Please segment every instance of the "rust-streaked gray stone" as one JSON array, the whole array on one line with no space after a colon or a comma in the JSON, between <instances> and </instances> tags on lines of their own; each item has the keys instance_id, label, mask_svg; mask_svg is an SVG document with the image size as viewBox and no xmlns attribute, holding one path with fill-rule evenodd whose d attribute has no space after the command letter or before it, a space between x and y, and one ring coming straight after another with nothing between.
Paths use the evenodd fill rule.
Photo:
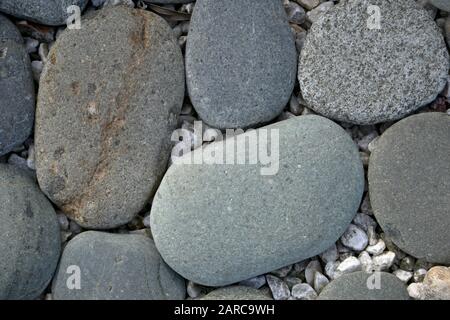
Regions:
<instances>
[{"instance_id":1,"label":"rust-streaked gray stone","mask_svg":"<svg viewBox=\"0 0 450 320\"><path fill-rule=\"evenodd\" d=\"M87 228L102 229L113 228L128 222L138 213L153 194L166 168L171 146L170 137L177 124L177 119L184 97L184 74L182 54L169 26L161 17L145 11L119 6L99 10L95 16L85 20L81 30L66 30L58 39L49 53L49 60L41 78L36 120L36 131L35 135L37 176L41 187L51 200L80 225Z\"/></svg>"}]
</instances>

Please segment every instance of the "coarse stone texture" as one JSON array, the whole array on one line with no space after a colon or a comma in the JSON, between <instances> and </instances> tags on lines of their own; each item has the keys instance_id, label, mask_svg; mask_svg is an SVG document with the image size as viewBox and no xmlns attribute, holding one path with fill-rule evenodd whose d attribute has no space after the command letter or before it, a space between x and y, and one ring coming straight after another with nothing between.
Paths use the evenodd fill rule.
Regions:
<instances>
[{"instance_id":1,"label":"coarse stone texture","mask_svg":"<svg viewBox=\"0 0 450 320\"><path fill-rule=\"evenodd\" d=\"M368 176L371 204L378 222L388 237L402 250L417 258L423 258L430 262L445 263L450 263L450 235L448 231L450 227L450 198L447 193L450 188L450 116L444 113L427 113L409 117L397 123L391 127L381 136L374 151L371 156Z\"/></svg>"},{"instance_id":2,"label":"coarse stone texture","mask_svg":"<svg viewBox=\"0 0 450 320\"><path fill-rule=\"evenodd\" d=\"M195 6L186 47L186 71L188 91L193 104L201 119L215 128L245 128L273 120L281 112L288 102L294 88L297 56L294 40L281 0L256 1L252 0L231 0L227 1L207 0L198 0Z\"/></svg>"},{"instance_id":3,"label":"coarse stone texture","mask_svg":"<svg viewBox=\"0 0 450 320\"><path fill-rule=\"evenodd\" d=\"M341 276L332 282L324 288L318 298L320 300L409 300L409 296L407 292L405 284L392 274L381 272L373 273L357 272Z\"/></svg>"},{"instance_id":4,"label":"coarse stone texture","mask_svg":"<svg viewBox=\"0 0 450 320\"><path fill-rule=\"evenodd\" d=\"M449 67L449 55L441 32L430 16L413 0L386 1L382 0L348 0L340 3L326 13L313 25L308 35L305 46L301 53L299 67L299 80L303 96L308 104L313 110L330 118L346 122L361 124L371 124L398 119L433 101L445 86ZM378 5L381 11L380 29L374 28L376 15L370 5ZM372 10L372 14L368 14L368 10Z\"/></svg>"},{"instance_id":5,"label":"coarse stone texture","mask_svg":"<svg viewBox=\"0 0 450 320\"><path fill-rule=\"evenodd\" d=\"M424 279L423 283L413 283L408 287L408 291L411 297L422 300L450 300L450 268L442 266L437 266L429 270Z\"/></svg>"},{"instance_id":6,"label":"coarse stone texture","mask_svg":"<svg viewBox=\"0 0 450 320\"><path fill-rule=\"evenodd\" d=\"M4 16L0 14L0 156L10 152L16 147L25 141L30 134L32 129L34 120L35 98L33 79L29 57L23 44L23 40L19 32L12 22Z\"/></svg>"},{"instance_id":7,"label":"coarse stone texture","mask_svg":"<svg viewBox=\"0 0 450 320\"><path fill-rule=\"evenodd\" d=\"M84 9L88 2L88 0L19 0L21 1L13 0L0 0L0 11L14 16L18 18L24 19L46 25L60 25L65 24L67 19L73 14L73 11L67 12L70 6L75 5L79 7L81 12Z\"/></svg>"},{"instance_id":8,"label":"coarse stone texture","mask_svg":"<svg viewBox=\"0 0 450 320\"><path fill-rule=\"evenodd\" d=\"M265 132L270 137L277 131L279 138L279 170L273 175L263 175L259 165L241 164L212 164L194 165L175 163L167 172L153 201L151 216L151 228L158 249L166 262L175 270L186 278L200 284L211 286L227 285L278 269L324 252L342 235L355 215L361 199L364 185L363 170L356 146L344 130L331 121L319 116L305 116L284 121L252 132L257 136L263 137ZM249 155L248 140L250 132L226 140L230 151L230 140L235 144L240 156ZM214 152L218 155L223 149L223 142L216 142L185 156L205 156ZM275 142L277 138L271 138L269 142Z\"/></svg>"},{"instance_id":9,"label":"coarse stone texture","mask_svg":"<svg viewBox=\"0 0 450 320\"><path fill-rule=\"evenodd\" d=\"M450 12L450 1L448 0L430 0L430 3L439 9L445 11Z\"/></svg>"},{"instance_id":10,"label":"coarse stone texture","mask_svg":"<svg viewBox=\"0 0 450 320\"><path fill-rule=\"evenodd\" d=\"M0 271L0 299L35 299L43 292L49 283L57 266L60 252L60 232L56 214L51 204L42 193L35 182L25 172L10 165L0 164Z\"/></svg>"},{"instance_id":11,"label":"coarse stone texture","mask_svg":"<svg viewBox=\"0 0 450 320\"><path fill-rule=\"evenodd\" d=\"M62 210L83 227L99 229L113 228L128 222L138 213L153 194L165 170L171 147L170 136L176 126L184 95L184 80L182 54L169 26L163 19L151 13L122 6L101 9L94 18L85 19L82 30L68 30L61 35L50 51L48 64L42 76L36 118L36 131L35 135L37 176L42 189ZM116 29L117 23L124 27Z\"/></svg>"},{"instance_id":12,"label":"coarse stone texture","mask_svg":"<svg viewBox=\"0 0 450 320\"><path fill-rule=\"evenodd\" d=\"M142 235L122 234L113 234L95 231L88 231L80 234L70 241L64 249L52 287L53 299L58 300L178 300L185 298L186 288L185 281L164 263L150 238ZM67 283L77 285L73 278L74 272L69 267L78 265L80 273L80 289L68 288Z\"/></svg>"},{"instance_id":13,"label":"coarse stone texture","mask_svg":"<svg viewBox=\"0 0 450 320\"><path fill-rule=\"evenodd\" d=\"M272 300L270 297L261 291L256 289L243 286L232 286L228 287L217 289L209 293L205 296L199 300L257 300L255 301L262 300Z\"/></svg>"}]
</instances>

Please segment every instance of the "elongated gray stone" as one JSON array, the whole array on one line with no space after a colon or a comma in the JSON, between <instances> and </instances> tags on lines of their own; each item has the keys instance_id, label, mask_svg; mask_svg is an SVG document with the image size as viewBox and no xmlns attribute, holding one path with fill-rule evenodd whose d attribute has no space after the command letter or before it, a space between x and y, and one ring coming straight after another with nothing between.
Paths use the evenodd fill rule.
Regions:
<instances>
[{"instance_id":1,"label":"elongated gray stone","mask_svg":"<svg viewBox=\"0 0 450 320\"><path fill-rule=\"evenodd\" d=\"M357 272L341 276L325 287L319 296L317 300L409 300L409 296L407 292L405 284L395 276L389 273L381 272L371 273L361 272Z\"/></svg>"},{"instance_id":2,"label":"elongated gray stone","mask_svg":"<svg viewBox=\"0 0 450 320\"><path fill-rule=\"evenodd\" d=\"M450 199L449 195L450 185L450 116L444 113L427 113L409 117L397 123L388 129L379 139L371 156L368 176L371 205L378 222L388 237L402 250L417 258L422 258L432 262L450 264Z\"/></svg>"},{"instance_id":3,"label":"elongated gray stone","mask_svg":"<svg viewBox=\"0 0 450 320\"><path fill-rule=\"evenodd\" d=\"M81 12L84 9L89 0L12 0L0 0L0 11L14 16L18 18L24 19L46 25L60 25L65 24L67 19L73 14L73 10L68 12L68 8L73 5L78 6Z\"/></svg>"},{"instance_id":4,"label":"elongated gray stone","mask_svg":"<svg viewBox=\"0 0 450 320\"><path fill-rule=\"evenodd\" d=\"M161 17L145 11L119 6L99 10L96 16L84 20L83 29L65 31L58 39L49 54L49 62L42 75L36 119L36 131L35 135L37 176L42 189L61 209L81 226L98 229L112 228L127 223L138 213L153 194L165 170L171 147L170 135L175 128L184 97L184 79L182 54L169 26ZM124 27L115 28L119 24Z\"/></svg>"},{"instance_id":5,"label":"elongated gray stone","mask_svg":"<svg viewBox=\"0 0 450 320\"><path fill-rule=\"evenodd\" d=\"M16 300L37 298L45 289L49 283L57 266L60 252L60 232L56 214L51 204L42 193L36 183L29 177L27 173L10 165L0 164L0 279L0 299L12 299Z\"/></svg>"},{"instance_id":6,"label":"elongated gray stone","mask_svg":"<svg viewBox=\"0 0 450 320\"><path fill-rule=\"evenodd\" d=\"M330 120L316 116L304 116L281 122L253 132L260 139L268 136L271 145L279 141L279 158L275 157L277 149L273 148L273 163L279 160L279 171L263 172L259 165L241 164L207 164L210 160L207 154L215 152L219 154L223 146L221 141L187 155L183 159L203 153L208 162L201 165L175 164L168 170L154 199L151 214L151 227L157 247L166 262L176 271L193 282L210 286L220 286L230 284L272 271L316 255L328 249L344 232L355 215L361 199L364 182L362 165L355 145L346 132ZM255 154L249 152L256 144L245 144L253 133L247 133L233 138L237 148L239 156ZM266 145L261 139L258 144L263 152ZM275 137L275 133L279 133L279 140Z\"/></svg>"},{"instance_id":7,"label":"elongated gray stone","mask_svg":"<svg viewBox=\"0 0 450 320\"><path fill-rule=\"evenodd\" d=\"M413 0L388 1L384 0L350 0L341 2L326 13L312 26L300 56L299 71L299 80L303 96L310 107L315 111L332 119L359 124L371 124L399 119L433 101L445 86L449 68L449 57L446 45L440 30L428 13Z\"/></svg>"},{"instance_id":8,"label":"elongated gray stone","mask_svg":"<svg viewBox=\"0 0 450 320\"><path fill-rule=\"evenodd\" d=\"M70 241L64 249L52 287L53 298L57 300L177 300L185 298L186 288L184 279L172 271L162 260L156 249L152 240L142 235L118 234L112 234L101 232L89 231L80 234ZM76 275L79 280L77 285Z\"/></svg>"},{"instance_id":9,"label":"elongated gray stone","mask_svg":"<svg viewBox=\"0 0 450 320\"><path fill-rule=\"evenodd\" d=\"M34 121L35 99L34 86L29 57L24 47L22 38L19 32L12 22L4 16L0 14L0 156L10 152L16 147L25 141L31 133Z\"/></svg>"},{"instance_id":10,"label":"elongated gray stone","mask_svg":"<svg viewBox=\"0 0 450 320\"><path fill-rule=\"evenodd\" d=\"M288 102L294 87L297 61L295 44L282 3L278 0L257 1L253 0L198 0L195 6L186 47L186 70L188 91L194 107L202 119L211 126L219 128L241 128L253 126L272 120L281 112Z\"/></svg>"},{"instance_id":11,"label":"elongated gray stone","mask_svg":"<svg viewBox=\"0 0 450 320\"><path fill-rule=\"evenodd\" d=\"M209 293L200 300L262 300L273 300L269 296L256 289L242 286L233 286L217 289Z\"/></svg>"}]
</instances>

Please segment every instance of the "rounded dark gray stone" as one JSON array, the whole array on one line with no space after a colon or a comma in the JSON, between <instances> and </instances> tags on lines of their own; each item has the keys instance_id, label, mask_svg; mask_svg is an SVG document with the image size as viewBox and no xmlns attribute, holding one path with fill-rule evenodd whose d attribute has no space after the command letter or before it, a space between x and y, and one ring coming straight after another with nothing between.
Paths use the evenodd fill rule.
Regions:
<instances>
[{"instance_id":1,"label":"rounded dark gray stone","mask_svg":"<svg viewBox=\"0 0 450 320\"><path fill-rule=\"evenodd\" d=\"M445 11L450 12L450 1L448 0L430 0L430 3L441 10Z\"/></svg>"},{"instance_id":2,"label":"rounded dark gray stone","mask_svg":"<svg viewBox=\"0 0 450 320\"><path fill-rule=\"evenodd\" d=\"M433 101L445 86L449 68L449 55L441 32L428 13L413 0L388 1L384 0L350 0L341 2L326 13L312 26L300 56L299 79L303 96L313 110L330 118L351 123L364 124L371 124L398 119ZM375 25L373 18L377 16L376 10L372 9L374 5L378 6L380 15L380 29L371 29Z\"/></svg>"},{"instance_id":3,"label":"rounded dark gray stone","mask_svg":"<svg viewBox=\"0 0 450 320\"><path fill-rule=\"evenodd\" d=\"M88 231L82 233L71 240L64 249L52 287L53 299L59 300L180 300L185 298L186 288L184 279L172 271L162 260L150 238L142 235L120 234L112 234L94 231ZM79 268L80 290L71 286L77 283L71 277L75 275L73 265ZM71 289L67 286L69 282Z\"/></svg>"},{"instance_id":4,"label":"rounded dark gray stone","mask_svg":"<svg viewBox=\"0 0 450 320\"><path fill-rule=\"evenodd\" d=\"M272 300L270 297L259 290L243 286L233 286L217 289L209 293L205 296L199 300L257 300L255 301L262 300Z\"/></svg>"},{"instance_id":5,"label":"rounded dark gray stone","mask_svg":"<svg viewBox=\"0 0 450 320\"><path fill-rule=\"evenodd\" d=\"M288 102L294 87L297 61L295 44L282 3L278 0L255 1L251 0L231 0L227 1L207 0L200 0L196 2L191 22L186 48L186 71L188 91L194 107L202 119L211 126L218 128L244 128L270 121L280 113Z\"/></svg>"},{"instance_id":6,"label":"rounded dark gray stone","mask_svg":"<svg viewBox=\"0 0 450 320\"><path fill-rule=\"evenodd\" d=\"M326 118L315 116L304 116L278 123L265 128L279 133L279 172L274 175L261 175L260 166L246 164L184 165L179 163L171 166L164 178L154 199L151 214L151 228L158 249L166 262L176 271L193 282L209 286L221 286L230 284L272 271L316 255L328 249L344 232L355 215L361 199L364 183L363 169L356 146L344 130ZM205 154L222 147L222 141L205 147ZM243 146L248 134L236 136L236 144ZM204 149L196 149L194 156Z\"/></svg>"},{"instance_id":7,"label":"rounded dark gray stone","mask_svg":"<svg viewBox=\"0 0 450 320\"><path fill-rule=\"evenodd\" d=\"M49 61L42 74L36 118L35 140L37 176L42 189L62 210L79 224L87 228L103 229L116 227L130 221L144 206L154 192L166 168L171 146L170 137L177 124L177 119L184 97L184 74L182 53L167 23L157 15L141 10L118 6L99 10L95 16L85 20L81 30L66 30L58 39L49 53ZM119 24L124 27L115 28Z\"/></svg>"},{"instance_id":8,"label":"rounded dark gray stone","mask_svg":"<svg viewBox=\"0 0 450 320\"><path fill-rule=\"evenodd\" d=\"M51 204L39 189L36 183L25 172L10 165L0 164L0 276L0 299L12 299L16 300L37 298L45 289L49 283L57 266L60 252L60 232L56 214Z\"/></svg>"},{"instance_id":9,"label":"rounded dark gray stone","mask_svg":"<svg viewBox=\"0 0 450 320\"><path fill-rule=\"evenodd\" d=\"M24 47L22 38L19 32L12 22L4 16L0 14L0 156L8 153L25 141L31 133L34 121L35 99L34 86L29 57Z\"/></svg>"},{"instance_id":10,"label":"rounded dark gray stone","mask_svg":"<svg viewBox=\"0 0 450 320\"><path fill-rule=\"evenodd\" d=\"M381 272L374 273L358 272L357 272L344 275L331 282L325 287L319 296L317 300L409 300L409 296L404 283L395 276L389 273ZM379 277L379 283L377 281L375 277Z\"/></svg>"},{"instance_id":11,"label":"rounded dark gray stone","mask_svg":"<svg viewBox=\"0 0 450 320\"><path fill-rule=\"evenodd\" d=\"M449 195L450 185L450 116L444 113L426 113L409 117L397 123L388 129L376 143L374 151L371 156L368 176L370 197L373 211L380 225L389 238L402 250L417 258L423 258L430 262L450 264L450 199Z\"/></svg>"},{"instance_id":12,"label":"rounded dark gray stone","mask_svg":"<svg viewBox=\"0 0 450 320\"><path fill-rule=\"evenodd\" d=\"M78 6L81 11L86 7L88 0L19 0L21 1L13 0L2 0L0 3L0 11L16 17L46 25L59 25L66 24L67 18L71 16L72 12L68 13L67 10L69 6L74 5Z\"/></svg>"}]
</instances>

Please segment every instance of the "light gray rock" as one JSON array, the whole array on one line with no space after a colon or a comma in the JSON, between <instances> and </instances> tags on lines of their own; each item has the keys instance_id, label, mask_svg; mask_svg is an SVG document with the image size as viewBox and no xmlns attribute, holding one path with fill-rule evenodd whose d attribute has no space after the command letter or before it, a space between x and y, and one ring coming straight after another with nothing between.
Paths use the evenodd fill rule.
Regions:
<instances>
[{"instance_id":1,"label":"light gray rock","mask_svg":"<svg viewBox=\"0 0 450 320\"><path fill-rule=\"evenodd\" d=\"M179 300L185 298L186 290L185 281L168 267L162 260L156 249L152 240L142 235L118 234L112 234L94 231L88 231L80 234L71 240L64 249L52 287L53 300ZM80 277L79 290L75 278L77 271ZM68 283L75 287L68 288ZM74 269L74 265L78 270Z\"/></svg>"},{"instance_id":2,"label":"light gray rock","mask_svg":"<svg viewBox=\"0 0 450 320\"><path fill-rule=\"evenodd\" d=\"M319 272L316 272L314 277L314 281L313 285L314 289L317 293L320 293L323 289L325 286L329 284L329 279Z\"/></svg>"},{"instance_id":3,"label":"light gray rock","mask_svg":"<svg viewBox=\"0 0 450 320\"><path fill-rule=\"evenodd\" d=\"M345 275L333 281L323 289L317 300L410 300L405 285L397 277L391 274L382 272L373 274L364 272L358 272L346 275Z\"/></svg>"},{"instance_id":4,"label":"light gray rock","mask_svg":"<svg viewBox=\"0 0 450 320\"><path fill-rule=\"evenodd\" d=\"M362 269L362 265L361 263L356 257L350 256L340 263L333 274L333 278L337 278L342 276L343 275L359 271L363 270Z\"/></svg>"},{"instance_id":5,"label":"light gray rock","mask_svg":"<svg viewBox=\"0 0 450 320\"><path fill-rule=\"evenodd\" d=\"M214 128L246 128L270 121L279 115L288 102L294 88L297 56L293 35L288 24L286 15L281 0L256 1L252 0L231 0L227 1L205 0L198 0L195 6L186 47L186 70L188 91L193 104L201 119Z\"/></svg>"},{"instance_id":6,"label":"light gray rock","mask_svg":"<svg viewBox=\"0 0 450 320\"><path fill-rule=\"evenodd\" d=\"M0 156L8 153L25 141L31 133L34 120L35 98L33 78L32 76L30 60L23 43L23 40L18 30L11 21L4 16L0 14Z\"/></svg>"},{"instance_id":7,"label":"light gray rock","mask_svg":"<svg viewBox=\"0 0 450 320\"><path fill-rule=\"evenodd\" d=\"M255 301L264 300L273 300L268 296L261 291L255 289L242 286L230 286L232 287L227 287L214 290L200 300L257 300Z\"/></svg>"},{"instance_id":8,"label":"light gray rock","mask_svg":"<svg viewBox=\"0 0 450 320\"><path fill-rule=\"evenodd\" d=\"M344 232L353 218L361 200L364 182L363 171L356 146L343 129L327 119L317 116L304 116L278 123L256 131L256 136L265 132L279 132L279 171L274 175L261 175L260 165L206 164L199 165L179 164L172 165L165 176L153 201L151 216L151 227L156 244L165 261L175 270L186 278L200 284L214 286L230 284L286 266L321 253L330 247ZM223 150L223 142L217 142L185 156L188 159ZM234 138L235 144L242 146L249 136L247 132Z\"/></svg>"},{"instance_id":9,"label":"light gray rock","mask_svg":"<svg viewBox=\"0 0 450 320\"><path fill-rule=\"evenodd\" d=\"M378 222L386 234L400 249L417 258L424 258L430 262L445 263L450 263L450 235L448 231L450 226L449 214L450 200L448 193L450 189L450 117L444 113L427 113L413 116L399 122L388 129L381 137L374 152L371 157L369 169L369 188L372 207Z\"/></svg>"},{"instance_id":10,"label":"light gray rock","mask_svg":"<svg viewBox=\"0 0 450 320\"><path fill-rule=\"evenodd\" d=\"M68 13L67 10L69 6L74 5L78 6L82 12L89 0L19 0L21 1L13 0L2 0L0 3L0 11L14 16L18 18L24 19L46 25L61 25L65 24L68 17L71 16L72 12Z\"/></svg>"},{"instance_id":11,"label":"light gray rock","mask_svg":"<svg viewBox=\"0 0 450 320\"><path fill-rule=\"evenodd\" d=\"M66 30L52 47L41 81L37 111L35 139L37 176L42 190L71 218L83 227L99 229L113 228L129 222L143 207L153 194L166 168L171 146L170 136L175 128L184 97L184 80L182 55L169 26L164 20L155 14L122 6L104 8L96 12L95 16L85 20L81 30ZM117 24L123 25L123 28L116 28Z\"/></svg>"},{"instance_id":12,"label":"light gray rock","mask_svg":"<svg viewBox=\"0 0 450 320\"><path fill-rule=\"evenodd\" d=\"M10 165L0 164L0 271L0 299L12 299L16 300L37 298L45 289L49 283L57 266L60 252L60 232L55 211L50 203L39 189L38 185L23 171Z\"/></svg>"},{"instance_id":13,"label":"light gray rock","mask_svg":"<svg viewBox=\"0 0 450 320\"><path fill-rule=\"evenodd\" d=\"M381 271L388 270L393 264L396 256L394 252L389 251L377 256L373 257L372 261L374 270L377 271Z\"/></svg>"},{"instance_id":14,"label":"light gray rock","mask_svg":"<svg viewBox=\"0 0 450 320\"><path fill-rule=\"evenodd\" d=\"M352 224L351 224L345 232L340 239L342 244L351 249L358 252L363 250L367 247L368 243L368 238L366 234L363 230L356 226Z\"/></svg>"},{"instance_id":15,"label":"light gray rock","mask_svg":"<svg viewBox=\"0 0 450 320\"><path fill-rule=\"evenodd\" d=\"M290 291L288 285L279 278L272 275L266 275L266 280L269 287L272 293L274 300L286 300L288 299L290 295Z\"/></svg>"},{"instance_id":16,"label":"light gray rock","mask_svg":"<svg viewBox=\"0 0 450 320\"><path fill-rule=\"evenodd\" d=\"M319 113L336 120L359 124L371 124L398 119L433 101L444 88L449 68L449 55L442 34L434 21L415 1L409 0L388 1L382 0L349 0L337 4L315 22L310 30L304 47L300 55L299 78L302 93L310 108ZM381 11L380 24L375 23L376 13L370 6L377 5Z\"/></svg>"},{"instance_id":17,"label":"light gray rock","mask_svg":"<svg viewBox=\"0 0 450 320\"><path fill-rule=\"evenodd\" d=\"M305 279L308 284L313 285L315 277L316 272L322 273L322 268L320 262L317 260L312 260L308 265L305 270Z\"/></svg>"},{"instance_id":18,"label":"light gray rock","mask_svg":"<svg viewBox=\"0 0 450 320\"><path fill-rule=\"evenodd\" d=\"M300 300L314 300L317 298L317 294L313 288L308 284L296 284L292 289L292 295L295 299Z\"/></svg>"}]
</instances>

